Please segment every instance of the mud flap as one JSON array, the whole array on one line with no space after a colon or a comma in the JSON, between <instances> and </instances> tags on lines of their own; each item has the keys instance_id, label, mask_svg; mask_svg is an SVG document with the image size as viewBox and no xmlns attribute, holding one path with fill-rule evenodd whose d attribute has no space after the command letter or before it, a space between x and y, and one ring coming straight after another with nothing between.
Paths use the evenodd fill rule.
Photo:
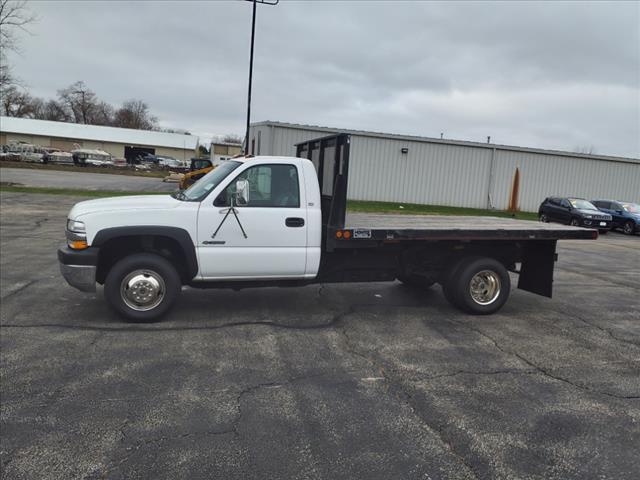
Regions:
<instances>
[{"instance_id":1,"label":"mud flap","mask_svg":"<svg viewBox=\"0 0 640 480\"><path fill-rule=\"evenodd\" d=\"M551 298L552 294L554 266L556 259L556 240L544 240L542 241L529 241L524 244L523 250L522 263L519 276L518 287L520 289Z\"/></svg>"}]
</instances>

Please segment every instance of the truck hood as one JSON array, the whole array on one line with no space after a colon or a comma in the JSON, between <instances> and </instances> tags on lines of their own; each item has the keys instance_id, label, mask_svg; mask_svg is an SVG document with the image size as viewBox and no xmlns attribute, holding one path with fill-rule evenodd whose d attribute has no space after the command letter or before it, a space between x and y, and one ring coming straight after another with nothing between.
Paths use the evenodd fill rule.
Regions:
<instances>
[{"instance_id":1,"label":"truck hood","mask_svg":"<svg viewBox=\"0 0 640 480\"><path fill-rule=\"evenodd\" d=\"M69 214L69 219L76 219L84 215L90 214L119 211L143 210L172 209L180 205L182 202L173 198L169 194L165 195L144 195L113 197L80 202L74 205Z\"/></svg>"}]
</instances>

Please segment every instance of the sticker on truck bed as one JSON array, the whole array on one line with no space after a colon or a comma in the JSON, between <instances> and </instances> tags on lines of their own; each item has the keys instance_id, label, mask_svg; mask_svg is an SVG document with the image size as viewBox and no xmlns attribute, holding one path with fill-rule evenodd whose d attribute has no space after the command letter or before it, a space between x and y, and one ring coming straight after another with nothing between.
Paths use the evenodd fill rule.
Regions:
<instances>
[{"instance_id":1,"label":"sticker on truck bed","mask_svg":"<svg viewBox=\"0 0 640 480\"><path fill-rule=\"evenodd\" d=\"M371 237L371 230L367 229L354 229L353 232L353 238L368 239L372 238Z\"/></svg>"}]
</instances>

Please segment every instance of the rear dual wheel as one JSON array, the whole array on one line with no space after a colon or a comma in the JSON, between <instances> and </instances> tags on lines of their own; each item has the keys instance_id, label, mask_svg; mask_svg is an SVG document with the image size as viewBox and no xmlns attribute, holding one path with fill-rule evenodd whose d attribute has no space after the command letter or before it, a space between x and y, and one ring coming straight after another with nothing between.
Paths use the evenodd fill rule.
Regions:
<instances>
[{"instance_id":1,"label":"rear dual wheel","mask_svg":"<svg viewBox=\"0 0 640 480\"><path fill-rule=\"evenodd\" d=\"M466 313L477 315L485 315L497 312L506 302L510 293L510 278L507 270L502 263L492 258L484 257L468 257L457 262L451 269L443 283L443 292L449 302Z\"/></svg>"}]
</instances>

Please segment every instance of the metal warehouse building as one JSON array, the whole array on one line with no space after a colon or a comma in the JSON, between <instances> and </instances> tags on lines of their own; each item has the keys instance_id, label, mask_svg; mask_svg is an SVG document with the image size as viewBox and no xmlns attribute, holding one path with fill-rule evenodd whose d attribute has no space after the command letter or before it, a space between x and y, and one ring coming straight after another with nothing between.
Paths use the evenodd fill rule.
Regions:
<instances>
[{"instance_id":1,"label":"metal warehouse building","mask_svg":"<svg viewBox=\"0 0 640 480\"><path fill-rule=\"evenodd\" d=\"M99 149L107 152L116 158L126 158L129 162L144 152L159 155L168 156L185 161L194 156L198 143L198 137L190 135L152 131L39 120L10 117L0 117L0 144L7 144L15 142L21 142L68 151L78 148Z\"/></svg>"},{"instance_id":2,"label":"metal warehouse building","mask_svg":"<svg viewBox=\"0 0 640 480\"><path fill-rule=\"evenodd\" d=\"M350 166L348 197L354 200L384 201L480 208L507 209L516 168L520 171L519 204L521 210L536 211L544 198L551 195L563 195L590 198L610 198L636 202L640 202L640 159L595 155L482 143L331 128L267 121L252 124L249 137L249 153L267 155L295 155L295 143L339 132L351 133Z\"/></svg>"}]
</instances>

